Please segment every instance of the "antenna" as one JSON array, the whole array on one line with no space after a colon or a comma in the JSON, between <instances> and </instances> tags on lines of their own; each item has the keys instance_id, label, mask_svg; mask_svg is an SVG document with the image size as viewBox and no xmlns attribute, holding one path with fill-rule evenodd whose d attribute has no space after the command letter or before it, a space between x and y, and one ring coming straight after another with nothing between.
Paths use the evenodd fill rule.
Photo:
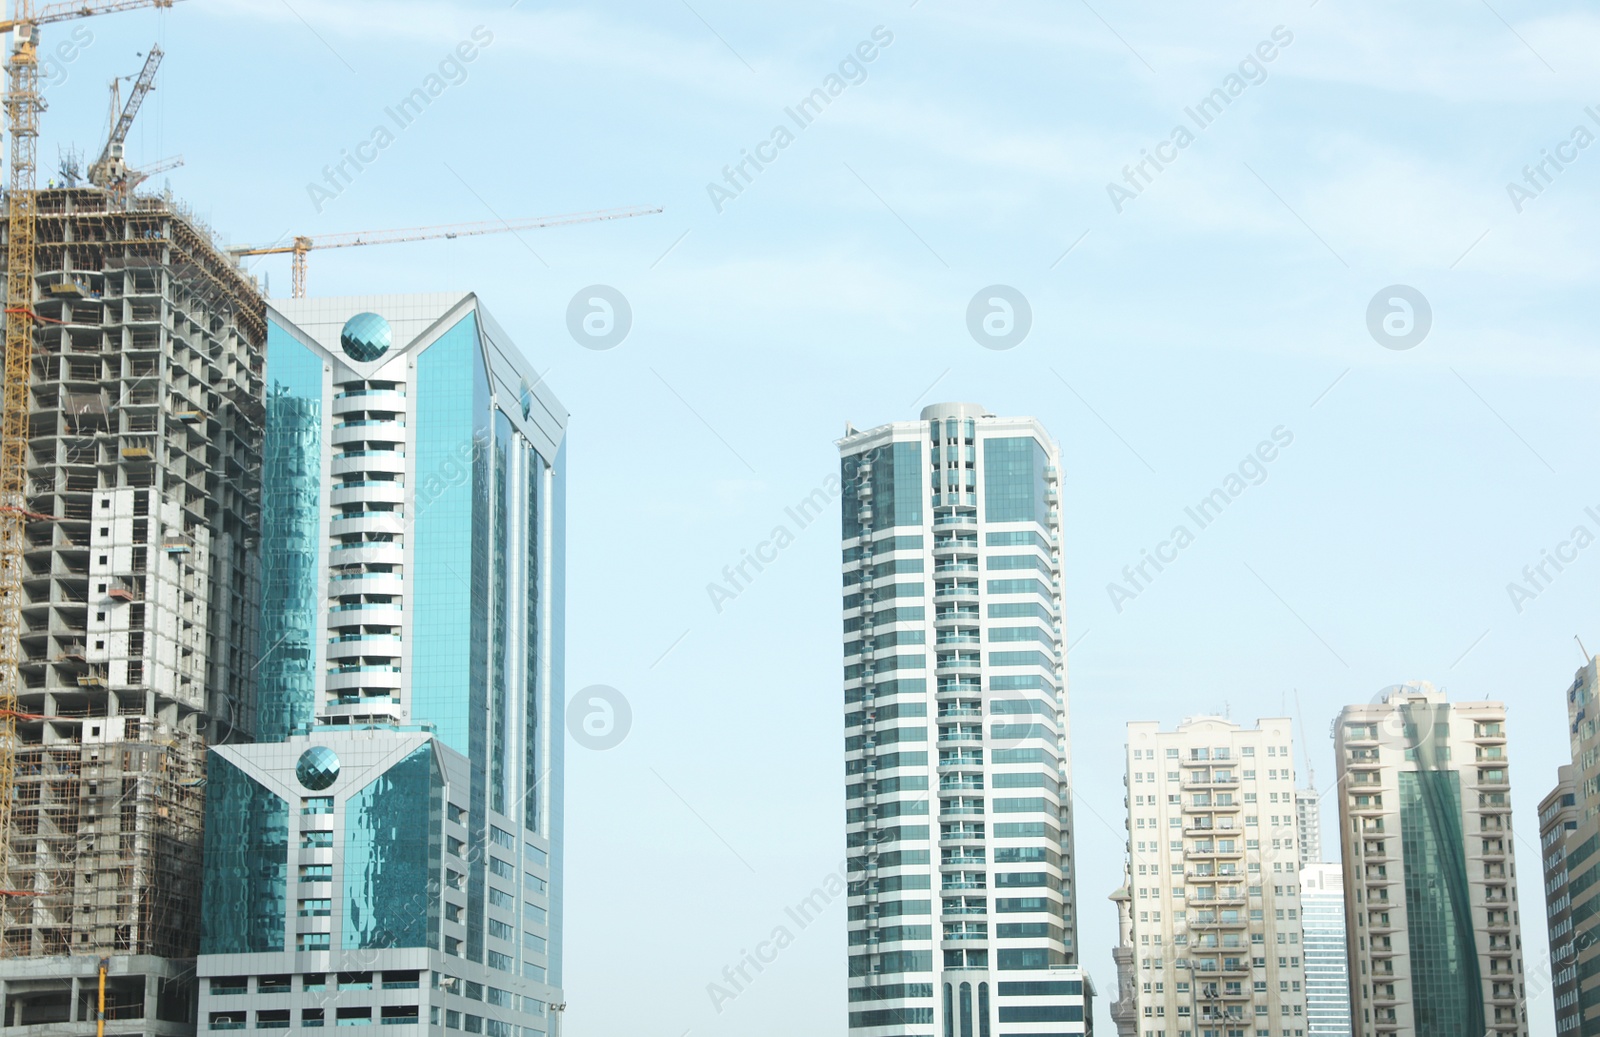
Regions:
<instances>
[{"instance_id":1,"label":"antenna","mask_svg":"<svg viewBox=\"0 0 1600 1037\"><path fill-rule=\"evenodd\" d=\"M1584 660L1586 664L1591 661L1593 657L1588 653L1582 641L1580 636L1575 634L1574 636L1583 655Z\"/></svg>"}]
</instances>

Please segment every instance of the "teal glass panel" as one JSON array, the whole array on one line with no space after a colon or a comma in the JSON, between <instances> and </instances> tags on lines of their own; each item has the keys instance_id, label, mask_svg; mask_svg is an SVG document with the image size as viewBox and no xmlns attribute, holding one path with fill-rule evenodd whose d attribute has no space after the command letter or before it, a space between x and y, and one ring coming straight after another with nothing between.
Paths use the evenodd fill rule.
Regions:
<instances>
[{"instance_id":1,"label":"teal glass panel","mask_svg":"<svg viewBox=\"0 0 1600 1037\"><path fill-rule=\"evenodd\" d=\"M530 443L523 446L523 460L526 477L525 513L526 531L525 542L526 564L525 578L526 608L524 619L525 712L524 719L524 823L529 831L539 832L539 787L542 782L539 753L541 684L539 677L540 595L539 590L540 550L540 489L545 469L544 461Z\"/></svg>"},{"instance_id":2,"label":"teal glass panel","mask_svg":"<svg viewBox=\"0 0 1600 1037\"><path fill-rule=\"evenodd\" d=\"M550 512L551 544L549 584L550 603L545 612L551 619L550 690L546 699L551 710L546 726L550 732L548 772L551 785L550 809L545 834L550 840L549 870L550 946L548 957L549 981L558 988L563 984L564 885L564 804L565 700L565 562L566 554L565 469L566 445L564 441L557 450L553 465L549 499L545 502Z\"/></svg>"},{"instance_id":3,"label":"teal glass panel","mask_svg":"<svg viewBox=\"0 0 1600 1037\"><path fill-rule=\"evenodd\" d=\"M257 741L280 741L311 723L316 709L315 638L317 634L320 591L318 575L324 412L324 362L279 325L269 321L262 468L261 539L261 635L264 648L257 671Z\"/></svg>"},{"instance_id":4,"label":"teal glass panel","mask_svg":"<svg viewBox=\"0 0 1600 1037\"><path fill-rule=\"evenodd\" d=\"M843 537L848 538L862 535L857 487L862 476L859 470L862 461L871 461L872 511L872 531L882 530L897 526L922 524L922 444L918 441L896 443L842 459L841 465Z\"/></svg>"},{"instance_id":5,"label":"teal glass panel","mask_svg":"<svg viewBox=\"0 0 1600 1037\"><path fill-rule=\"evenodd\" d=\"M986 438L983 444L984 505L986 521L994 522L1032 521L1047 524L1049 505L1046 499L1047 486L1044 476L1047 455L1042 445L1032 437Z\"/></svg>"},{"instance_id":6,"label":"teal glass panel","mask_svg":"<svg viewBox=\"0 0 1600 1037\"><path fill-rule=\"evenodd\" d=\"M1422 770L1399 773L1400 807L1406 903L1416 1037L1454 1037L1485 1032L1483 989L1475 940L1462 825L1459 776L1454 770Z\"/></svg>"},{"instance_id":7,"label":"teal glass panel","mask_svg":"<svg viewBox=\"0 0 1600 1037\"><path fill-rule=\"evenodd\" d=\"M492 642L490 648L492 672L490 695L491 707L489 781L491 809L501 814L510 813L510 775L507 758L510 716L511 657L509 632L512 617L518 613L508 570L512 533L509 511L509 465L513 434L510 418L496 410L493 429L493 514L491 582L492 618Z\"/></svg>"},{"instance_id":8,"label":"teal glass panel","mask_svg":"<svg viewBox=\"0 0 1600 1037\"><path fill-rule=\"evenodd\" d=\"M415 388L415 500L412 528L413 565L407 579L414 618L412 629L412 711L414 722L433 725L438 737L453 749L471 757L467 720L471 711L471 678L473 590L471 579L476 493L488 491L477 479L479 456L484 450L489 412L475 319L469 316L456 324L419 355Z\"/></svg>"},{"instance_id":9,"label":"teal glass panel","mask_svg":"<svg viewBox=\"0 0 1600 1037\"><path fill-rule=\"evenodd\" d=\"M428 346L418 357L416 393L416 479L418 490L413 527L413 562L409 580L413 614L412 700L414 721L433 725L438 737L469 760L467 959L483 962L486 883L484 856L488 786L490 499L490 395L476 318L469 314Z\"/></svg>"},{"instance_id":10,"label":"teal glass panel","mask_svg":"<svg viewBox=\"0 0 1600 1037\"><path fill-rule=\"evenodd\" d=\"M429 892L438 889L442 826L442 779L437 777L432 742L425 742L349 799L346 809L346 833L343 871L344 907L342 946L344 950L409 947L438 948L438 898Z\"/></svg>"},{"instance_id":11,"label":"teal glass panel","mask_svg":"<svg viewBox=\"0 0 1600 1037\"><path fill-rule=\"evenodd\" d=\"M288 803L213 750L207 757L206 806L201 946L201 954L218 954L283 951L289 862Z\"/></svg>"}]
</instances>

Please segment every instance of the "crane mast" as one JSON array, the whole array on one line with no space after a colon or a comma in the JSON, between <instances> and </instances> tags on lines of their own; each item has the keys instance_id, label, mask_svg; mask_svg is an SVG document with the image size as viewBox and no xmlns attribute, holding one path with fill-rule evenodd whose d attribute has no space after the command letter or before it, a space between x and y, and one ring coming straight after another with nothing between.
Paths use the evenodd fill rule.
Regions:
<instances>
[{"instance_id":1,"label":"crane mast","mask_svg":"<svg viewBox=\"0 0 1600 1037\"><path fill-rule=\"evenodd\" d=\"M36 206L34 190L39 110L37 53L31 0L15 0L13 11L18 21L7 65L7 88L4 104L11 141L9 187L7 201L7 254L3 415L0 419L0 888L10 891L12 811L19 694L22 575L26 512L26 458L33 317L32 313Z\"/></svg>"}]
</instances>

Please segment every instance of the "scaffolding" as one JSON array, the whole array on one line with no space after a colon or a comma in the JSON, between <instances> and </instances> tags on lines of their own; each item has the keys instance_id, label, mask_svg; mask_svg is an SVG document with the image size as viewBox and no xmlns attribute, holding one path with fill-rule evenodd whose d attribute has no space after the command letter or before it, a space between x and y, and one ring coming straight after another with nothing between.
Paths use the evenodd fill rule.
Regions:
<instances>
[{"instance_id":1,"label":"scaffolding","mask_svg":"<svg viewBox=\"0 0 1600 1037\"><path fill-rule=\"evenodd\" d=\"M1 898L0 977L6 1021L81 1022L81 962L115 957L127 971L113 990L116 1016L169 1023L192 1024L190 997L173 997L172 960L193 958L198 951L205 749L252 732L256 628L265 312L256 284L219 250L208 229L168 196L114 199L95 187L73 187L36 192L32 325L18 704L9 870L12 895ZM58 970L38 958L65 959Z\"/></svg>"}]
</instances>

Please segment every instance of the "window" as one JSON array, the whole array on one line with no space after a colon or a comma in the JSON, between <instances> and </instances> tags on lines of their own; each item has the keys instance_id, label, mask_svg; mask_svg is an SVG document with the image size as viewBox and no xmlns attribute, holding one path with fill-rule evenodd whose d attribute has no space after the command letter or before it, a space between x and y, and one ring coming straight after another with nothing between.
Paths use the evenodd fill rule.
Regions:
<instances>
[{"instance_id":1,"label":"window","mask_svg":"<svg viewBox=\"0 0 1600 1037\"><path fill-rule=\"evenodd\" d=\"M386 1006L381 1009L381 1025L399 1025L416 1024L418 1020L418 1008L414 1005L408 1006Z\"/></svg>"},{"instance_id":2,"label":"window","mask_svg":"<svg viewBox=\"0 0 1600 1037\"><path fill-rule=\"evenodd\" d=\"M490 918L488 922L488 928L490 935L496 938L509 941L515 939L515 933L513 927L503 922Z\"/></svg>"},{"instance_id":3,"label":"window","mask_svg":"<svg viewBox=\"0 0 1600 1037\"><path fill-rule=\"evenodd\" d=\"M333 797L306 797L301 800L301 815L333 814Z\"/></svg>"},{"instance_id":4,"label":"window","mask_svg":"<svg viewBox=\"0 0 1600 1037\"><path fill-rule=\"evenodd\" d=\"M257 993L288 993L291 989L291 977L287 975L260 976L257 981Z\"/></svg>"},{"instance_id":5,"label":"window","mask_svg":"<svg viewBox=\"0 0 1600 1037\"><path fill-rule=\"evenodd\" d=\"M244 1029L246 1025L244 1010L229 1012L212 1012L209 1021L209 1030L219 1030Z\"/></svg>"},{"instance_id":6,"label":"window","mask_svg":"<svg viewBox=\"0 0 1600 1037\"><path fill-rule=\"evenodd\" d=\"M491 856L489 860L489 871L497 877L514 880L515 876L515 868L510 864L497 858Z\"/></svg>"},{"instance_id":7,"label":"window","mask_svg":"<svg viewBox=\"0 0 1600 1037\"><path fill-rule=\"evenodd\" d=\"M320 1008L308 1008L301 1011L301 1026L304 1028L324 1026L324 1010Z\"/></svg>"},{"instance_id":8,"label":"window","mask_svg":"<svg viewBox=\"0 0 1600 1037\"><path fill-rule=\"evenodd\" d=\"M332 864L322 864L320 865L300 865L299 870L299 877L301 881L309 882L324 881L332 881Z\"/></svg>"},{"instance_id":9,"label":"window","mask_svg":"<svg viewBox=\"0 0 1600 1037\"><path fill-rule=\"evenodd\" d=\"M331 915L331 899L309 898L302 898L299 902L299 917L325 917Z\"/></svg>"},{"instance_id":10,"label":"window","mask_svg":"<svg viewBox=\"0 0 1600 1037\"><path fill-rule=\"evenodd\" d=\"M342 991L349 990L371 990L373 979L371 972L341 972L338 976L338 990Z\"/></svg>"},{"instance_id":11,"label":"window","mask_svg":"<svg viewBox=\"0 0 1600 1037\"><path fill-rule=\"evenodd\" d=\"M496 826L490 825L490 836L492 841L497 845L509 850L515 850L516 844L515 838L510 833Z\"/></svg>"},{"instance_id":12,"label":"window","mask_svg":"<svg viewBox=\"0 0 1600 1037\"><path fill-rule=\"evenodd\" d=\"M276 1009L274 1010L258 1010L256 1014L256 1029L290 1029L290 1013L288 1009Z\"/></svg>"},{"instance_id":13,"label":"window","mask_svg":"<svg viewBox=\"0 0 1600 1037\"><path fill-rule=\"evenodd\" d=\"M240 976L232 977L217 977L210 980L210 994L215 995L233 995L246 993L248 988L248 977Z\"/></svg>"},{"instance_id":14,"label":"window","mask_svg":"<svg viewBox=\"0 0 1600 1037\"><path fill-rule=\"evenodd\" d=\"M301 849L324 848L331 848L333 844L332 840L333 834L331 830L310 830L301 832Z\"/></svg>"},{"instance_id":15,"label":"window","mask_svg":"<svg viewBox=\"0 0 1600 1037\"><path fill-rule=\"evenodd\" d=\"M318 992L326 990L326 978L325 974L305 974L302 978L302 990L308 992Z\"/></svg>"},{"instance_id":16,"label":"window","mask_svg":"<svg viewBox=\"0 0 1600 1037\"><path fill-rule=\"evenodd\" d=\"M419 989L419 973L415 971L387 971L383 973L382 984L382 989Z\"/></svg>"},{"instance_id":17,"label":"window","mask_svg":"<svg viewBox=\"0 0 1600 1037\"><path fill-rule=\"evenodd\" d=\"M489 887L488 894L489 903L495 907L510 910L515 910L515 898L510 894L493 887Z\"/></svg>"},{"instance_id":18,"label":"window","mask_svg":"<svg viewBox=\"0 0 1600 1037\"><path fill-rule=\"evenodd\" d=\"M337 1026L366 1025L371 1024L371 1007L352 1007L350 1008L337 1008Z\"/></svg>"},{"instance_id":19,"label":"window","mask_svg":"<svg viewBox=\"0 0 1600 1037\"><path fill-rule=\"evenodd\" d=\"M314 951L330 951L330 933L299 933L296 940L296 950L305 952Z\"/></svg>"}]
</instances>

